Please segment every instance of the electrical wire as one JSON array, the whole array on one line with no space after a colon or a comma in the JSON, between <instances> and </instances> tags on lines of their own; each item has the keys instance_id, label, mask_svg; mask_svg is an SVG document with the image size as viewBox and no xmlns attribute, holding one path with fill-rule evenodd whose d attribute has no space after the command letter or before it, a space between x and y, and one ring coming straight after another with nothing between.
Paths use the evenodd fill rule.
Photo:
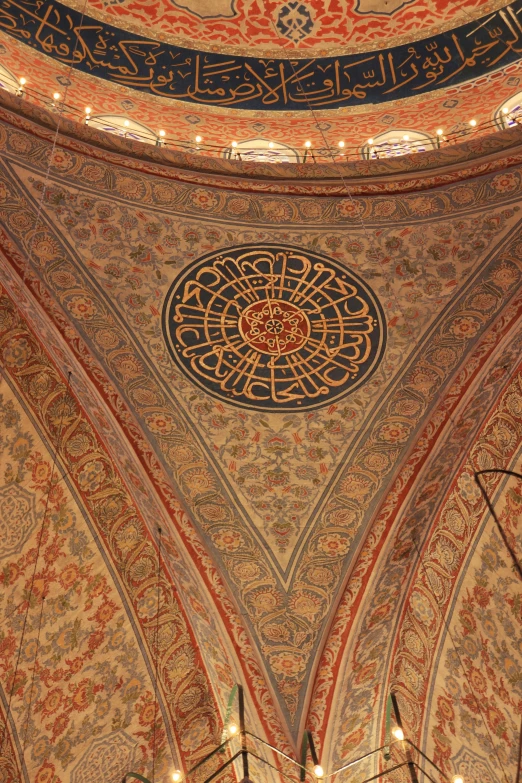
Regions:
<instances>
[{"instance_id":1,"label":"electrical wire","mask_svg":"<svg viewBox=\"0 0 522 783\"><path fill-rule=\"evenodd\" d=\"M155 670L154 695L155 696L154 707L153 734L152 767L152 783L155 783L155 774L157 747L156 739L157 733L157 719L158 697L158 678L159 656L159 627L160 605L160 590L161 568L161 556L162 534L162 529L158 525L158 559L157 582L157 610L156 621L155 644L156 651Z\"/></svg>"},{"instance_id":2,"label":"electrical wire","mask_svg":"<svg viewBox=\"0 0 522 783\"><path fill-rule=\"evenodd\" d=\"M41 527L36 551L34 567L31 578L30 586L27 598L27 608L25 612L20 640L12 682L9 695L8 704L2 735L0 742L0 757L3 751L4 743L7 733L7 727L11 715L12 701L16 685L16 681L21 655L31 601L36 575L48 512L51 492L53 485L53 481L63 428L63 423L65 411L65 404L63 404L61 413L59 430L56 445L53 456L51 473L49 478L48 487ZM71 381L71 373L69 371L65 399L69 392Z\"/></svg>"},{"instance_id":3,"label":"electrical wire","mask_svg":"<svg viewBox=\"0 0 522 783\"><path fill-rule=\"evenodd\" d=\"M22 750L22 757L24 756L28 738L29 730L29 723L31 711L34 685L40 642L40 637L44 605L46 597L45 589L42 595L40 613L39 617L36 648L33 666L29 699L29 703L27 709L27 713L25 725L23 749Z\"/></svg>"},{"instance_id":4,"label":"electrical wire","mask_svg":"<svg viewBox=\"0 0 522 783\"><path fill-rule=\"evenodd\" d=\"M29 271L33 256L35 238L38 232L39 222L47 192L49 181L62 120L63 113L66 106L66 101L69 88L72 83L72 76L74 69L74 62L79 43L79 38L77 35L71 59L70 65L66 73L67 82L65 88L63 99L60 104L57 123L54 135L45 178L40 199L38 205L34 226L34 231L29 240L28 255L23 271L21 284L20 293L24 292L26 281L26 276ZM82 26L86 11L88 0L84 0L84 2L80 17L79 28Z\"/></svg>"}]
</instances>

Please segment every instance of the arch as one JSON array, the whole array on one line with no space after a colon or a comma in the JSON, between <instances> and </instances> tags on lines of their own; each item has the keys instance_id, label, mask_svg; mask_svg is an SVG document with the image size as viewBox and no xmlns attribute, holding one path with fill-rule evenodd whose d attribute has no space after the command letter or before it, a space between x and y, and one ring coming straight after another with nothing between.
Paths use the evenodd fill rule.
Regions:
<instances>
[{"instance_id":1,"label":"arch","mask_svg":"<svg viewBox=\"0 0 522 783\"><path fill-rule=\"evenodd\" d=\"M501 104L494 113L494 121L499 129L503 129L514 126L517 122L522 121L522 91L519 91Z\"/></svg>"},{"instance_id":2,"label":"arch","mask_svg":"<svg viewBox=\"0 0 522 783\"><path fill-rule=\"evenodd\" d=\"M299 154L294 148L280 142L273 142L260 137L235 143L224 151L224 157L228 159L239 158L237 159L259 162L268 162L272 163L276 162L299 162L300 158Z\"/></svg>"},{"instance_id":3,"label":"arch","mask_svg":"<svg viewBox=\"0 0 522 783\"><path fill-rule=\"evenodd\" d=\"M396 157L437 148L436 141L425 132L415 130L399 129L391 129L372 137L361 149L361 154L364 159L377 158Z\"/></svg>"},{"instance_id":4,"label":"arch","mask_svg":"<svg viewBox=\"0 0 522 783\"><path fill-rule=\"evenodd\" d=\"M0 65L0 87L6 90L11 93L15 94L19 93L21 88L20 83L18 79L8 68L1 64Z\"/></svg>"},{"instance_id":5,"label":"arch","mask_svg":"<svg viewBox=\"0 0 522 783\"><path fill-rule=\"evenodd\" d=\"M158 140L158 134L153 131L147 126L133 119L129 119L123 115L105 114L91 116L89 120L89 125L95 127L100 130L126 138L150 144L156 144Z\"/></svg>"}]
</instances>

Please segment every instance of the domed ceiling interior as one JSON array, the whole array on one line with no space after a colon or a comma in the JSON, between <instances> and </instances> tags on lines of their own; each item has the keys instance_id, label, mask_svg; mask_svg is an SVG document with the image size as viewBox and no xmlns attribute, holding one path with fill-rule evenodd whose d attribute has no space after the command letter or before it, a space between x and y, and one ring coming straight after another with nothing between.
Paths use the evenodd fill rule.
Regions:
<instances>
[{"instance_id":1,"label":"domed ceiling interior","mask_svg":"<svg viewBox=\"0 0 522 783\"><path fill-rule=\"evenodd\" d=\"M453 3L386 0L350 4L297 2L269 3L193 0L193 8L166 1L140 4L130 0L114 3L25 0L5 8L0 23L0 64L27 81L23 91L27 98L81 120L87 106L93 119L109 114L119 117L123 132L124 117L144 124L155 135L164 130L163 143L201 143L200 151L219 156L235 142L259 142L288 145L302 155L305 142L328 158L348 153L358 156L366 140L394 130L402 137L418 130L430 136L434 147L438 128L453 139L454 134L479 133L485 124L488 131L499 106L520 92L520 3Z\"/></svg>"},{"instance_id":2,"label":"domed ceiling interior","mask_svg":"<svg viewBox=\"0 0 522 783\"><path fill-rule=\"evenodd\" d=\"M259 3L200 0L153 4L8 0L0 17L0 65L28 83L0 93L0 714L1 783L118 783L128 771L165 783L176 769L189 781L205 782L238 746L235 738L205 762L239 719L236 683L244 687L252 781L298 781L303 732L310 730L323 772L339 783L412 780L412 764L384 774L390 764L415 761L439 783L461 774L467 783L518 783L522 699L522 586L500 531L520 559L522 480L493 473L483 478L501 527L497 526L473 477L479 470L521 470L522 362L522 130L516 125L482 127L519 89L522 4L409 2ZM338 151L390 129L433 134L440 125L467 129L460 142L397 158L347 159ZM294 164L223 157L223 146L259 138L301 149L335 148L337 154ZM85 118L84 109L169 131L152 145L108 133ZM391 738L390 693L396 694L406 736L420 751ZM180 153L170 141L192 140L197 133L217 149ZM238 761L214 779L229 783L244 776ZM313 782L310 753L304 779Z\"/></svg>"}]
</instances>

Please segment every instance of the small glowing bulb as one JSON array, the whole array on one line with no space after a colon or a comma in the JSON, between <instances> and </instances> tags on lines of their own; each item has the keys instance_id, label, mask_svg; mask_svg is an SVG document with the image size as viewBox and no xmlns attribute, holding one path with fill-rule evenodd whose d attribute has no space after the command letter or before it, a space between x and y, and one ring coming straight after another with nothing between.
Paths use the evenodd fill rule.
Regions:
<instances>
[{"instance_id":1,"label":"small glowing bulb","mask_svg":"<svg viewBox=\"0 0 522 783\"><path fill-rule=\"evenodd\" d=\"M461 775L457 774L452 778L453 783L464 783L464 779Z\"/></svg>"},{"instance_id":2,"label":"small glowing bulb","mask_svg":"<svg viewBox=\"0 0 522 783\"><path fill-rule=\"evenodd\" d=\"M85 107L85 113L86 115L90 115L92 111L92 108L90 106L86 106L88 107Z\"/></svg>"},{"instance_id":3,"label":"small glowing bulb","mask_svg":"<svg viewBox=\"0 0 522 783\"><path fill-rule=\"evenodd\" d=\"M470 126L475 127L477 125L477 121L474 119L473 119L469 122Z\"/></svg>"},{"instance_id":4,"label":"small glowing bulb","mask_svg":"<svg viewBox=\"0 0 522 783\"><path fill-rule=\"evenodd\" d=\"M228 729L228 733L232 736L236 735L238 732L238 728L236 724L233 723L229 725Z\"/></svg>"},{"instance_id":5,"label":"small glowing bulb","mask_svg":"<svg viewBox=\"0 0 522 783\"><path fill-rule=\"evenodd\" d=\"M508 114L509 112L509 108L504 106L502 110L503 114Z\"/></svg>"},{"instance_id":6,"label":"small glowing bulb","mask_svg":"<svg viewBox=\"0 0 522 783\"><path fill-rule=\"evenodd\" d=\"M198 143L202 142L202 137L199 135L198 134L195 138L196 142Z\"/></svg>"},{"instance_id":7,"label":"small glowing bulb","mask_svg":"<svg viewBox=\"0 0 522 783\"><path fill-rule=\"evenodd\" d=\"M159 130L159 135L160 137L164 137L166 134L167 133L163 130Z\"/></svg>"},{"instance_id":8,"label":"small glowing bulb","mask_svg":"<svg viewBox=\"0 0 522 783\"><path fill-rule=\"evenodd\" d=\"M395 727L392 731L393 736L398 740L400 741L404 740L404 734L403 730L399 727Z\"/></svg>"},{"instance_id":9,"label":"small glowing bulb","mask_svg":"<svg viewBox=\"0 0 522 783\"><path fill-rule=\"evenodd\" d=\"M180 771L179 770L175 770L172 774L172 779L174 782L175 783L179 783L180 780L181 782L182 775Z\"/></svg>"},{"instance_id":10,"label":"small glowing bulb","mask_svg":"<svg viewBox=\"0 0 522 783\"><path fill-rule=\"evenodd\" d=\"M343 141L339 141L338 144L339 148L344 148L345 144L345 142Z\"/></svg>"},{"instance_id":11,"label":"small glowing bulb","mask_svg":"<svg viewBox=\"0 0 522 783\"><path fill-rule=\"evenodd\" d=\"M55 92L53 95L53 99L57 101L57 100L61 99L59 98L61 97L59 92Z\"/></svg>"},{"instance_id":12,"label":"small glowing bulb","mask_svg":"<svg viewBox=\"0 0 522 783\"><path fill-rule=\"evenodd\" d=\"M233 148L237 147L237 143L236 141L232 141L231 145Z\"/></svg>"},{"instance_id":13,"label":"small glowing bulb","mask_svg":"<svg viewBox=\"0 0 522 783\"><path fill-rule=\"evenodd\" d=\"M374 139L373 138L369 138L367 143L370 145L373 145L374 141Z\"/></svg>"},{"instance_id":14,"label":"small glowing bulb","mask_svg":"<svg viewBox=\"0 0 522 783\"><path fill-rule=\"evenodd\" d=\"M404 135L403 138L404 141L409 141L410 138L409 135Z\"/></svg>"},{"instance_id":15,"label":"small glowing bulb","mask_svg":"<svg viewBox=\"0 0 522 783\"><path fill-rule=\"evenodd\" d=\"M269 142L268 146L271 150L272 149L274 148L274 144L273 142Z\"/></svg>"},{"instance_id":16,"label":"small glowing bulb","mask_svg":"<svg viewBox=\"0 0 522 783\"><path fill-rule=\"evenodd\" d=\"M307 140L308 141L305 141L304 145L306 148L310 148L311 146L311 141Z\"/></svg>"},{"instance_id":17,"label":"small glowing bulb","mask_svg":"<svg viewBox=\"0 0 522 783\"><path fill-rule=\"evenodd\" d=\"M314 773L314 774L317 778L321 778L325 775L324 774L323 768L319 765L315 765L313 769Z\"/></svg>"},{"instance_id":18,"label":"small glowing bulb","mask_svg":"<svg viewBox=\"0 0 522 783\"><path fill-rule=\"evenodd\" d=\"M22 85L22 86L26 84L26 79L25 77L21 77L19 80L20 85Z\"/></svg>"},{"instance_id":19,"label":"small glowing bulb","mask_svg":"<svg viewBox=\"0 0 522 783\"><path fill-rule=\"evenodd\" d=\"M438 136L442 136L443 134L443 130L439 128L438 130L437 128L436 135Z\"/></svg>"},{"instance_id":20,"label":"small glowing bulb","mask_svg":"<svg viewBox=\"0 0 522 783\"><path fill-rule=\"evenodd\" d=\"M130 123L129 124L129 120L125 120L124 123L124 127L129 127ZM161 131L160 134L161 136Z\"/></svg>"}]
</instances>

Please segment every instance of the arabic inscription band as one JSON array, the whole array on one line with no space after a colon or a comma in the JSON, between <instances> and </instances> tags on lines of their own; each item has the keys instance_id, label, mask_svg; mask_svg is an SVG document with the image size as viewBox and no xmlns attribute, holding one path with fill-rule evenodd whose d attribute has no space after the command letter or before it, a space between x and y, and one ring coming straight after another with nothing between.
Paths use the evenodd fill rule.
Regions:
<instances>
[{"instance_id":1,"label":"arabic inscription band","mask_svg":"<svg viewBox=\"0 0 522 783\"><path fill-rule=\"evenodd\" d=\"M378 103L425 94L433 90L483 76L518 60L522 54L522 0L516 0L498 11L454 29L417 42L366 53L324 58L291 60L234 56L216 53L200 52L140 37L88 17L83 18L79 12L60 3L49 0L0 0L0 29L31 47L65 64L73 64L75 69L144 92L197 104L256 110L304 110Z\"/></svg>"},{"instance_id":2,"label":"arabic inscription band","mask_svg":"<svg viewBox=\"0 0 522 783\"><path fill-rule=\"evenodd\" d=\"M274 411L295 411L318 407L343 397L366 381L380 363L386 343L386 326L382 309L373 292L365 282L333 260L303 249L270 245L237 247L207 255L188 267L171 286L164 305L163 328L167 345L176 364L195 384L214 397L244 407Z\"/></svg>"}]
</instances>

